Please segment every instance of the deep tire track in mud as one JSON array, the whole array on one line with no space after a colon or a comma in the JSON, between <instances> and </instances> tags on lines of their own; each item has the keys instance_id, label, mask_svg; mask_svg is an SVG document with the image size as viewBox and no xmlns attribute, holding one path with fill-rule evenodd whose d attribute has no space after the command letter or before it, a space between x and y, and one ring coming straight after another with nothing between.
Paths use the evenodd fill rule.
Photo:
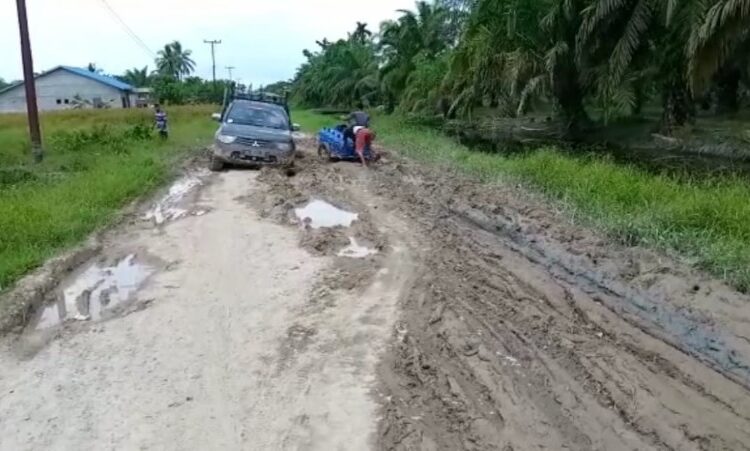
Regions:
<instances>
[{"instance_id":1,"label":"deep tire track in mud","mask_svg":"<svg viewBox=\"0 0 750 451\"><path fill-rule=\"evenodd\" d=\"M750 449L749 347L744 339L750 319L748 298L655 252L618 245L568 223L543 202L512 187L482 185L453 173L419 167L396 158L368 171L347 163L332 164L306 159L295 183L324 193L369 191L405 219L419 238L421 273L410 290L401 300L401 318L392 350L381 365L382 386L388 398L380 428L380 449L518 449L666 449Z\"/></svg>"}]
</instances>

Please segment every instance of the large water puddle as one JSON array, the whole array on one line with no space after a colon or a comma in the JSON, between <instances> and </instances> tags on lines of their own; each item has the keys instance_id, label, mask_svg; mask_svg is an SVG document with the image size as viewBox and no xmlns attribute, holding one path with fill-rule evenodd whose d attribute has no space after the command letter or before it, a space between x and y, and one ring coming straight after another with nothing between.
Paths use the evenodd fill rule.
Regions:
<instances>
[{"instance_id":1,"label":"large water puddle","mask_svg":"<svg viewBox=\"0 0 750 451\"><path fill-rule=\"evenodd\" d=\"M355 238L350 237L350 244L346 247L339 251L337 255L341 257L356 258L365 258L369 256L377 254L379 252L375 249L372 249L361 245L357 242Z\"/></svg>"},{"instance_id":2,"label":"large water puddle","mask_svg":"<svg viewBox=\"0 0 750 451\"><path fill-rule=\"evenodd\" d=\"M179 219L190 214L189 210L179 207L184 197L194 189L203 184L203 179L199 176L203 174L195 174L186 176L176 181L170 188L167 194L163 197L144 215L144 219L152 221L158 226L166 222Z\"/></svg>"},{"instance_id":3,"label":"large water puddle","mask_svg":"<svg viewBox=\"0 0 750 451\"><path fill-rule=\"evenodd\" d=\"M302 223L309 226L314 229L325 228L331 228L340 226L349 227L358 219L359 215L356 213L349 212L338 208L327 202L320 200L313 200L303 207L295 209L295 214Z\"/></svg>"},{"instance_id":4,"label":"large water puddle","mask_svg":"<svg viewBox=\"0 0 750 451\"><path fill-rule=\"evenodd\" d=\"M98 264L93 264L82 273L66 284L59 294L57 302L44 308L40 315L35 327L38 330L51 328L68 320L99 320L108 313L132 298L136 291L156 269L137 261L133 253L111 266L102 266Z\"/></svg>"}]
</instances>

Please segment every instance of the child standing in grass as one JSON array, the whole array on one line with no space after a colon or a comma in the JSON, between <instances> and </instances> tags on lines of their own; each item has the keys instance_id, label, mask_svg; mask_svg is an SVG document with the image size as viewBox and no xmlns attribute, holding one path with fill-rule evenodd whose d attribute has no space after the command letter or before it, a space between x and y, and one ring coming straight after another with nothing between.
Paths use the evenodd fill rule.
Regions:
<instances>
[{"instance_id":1,"label":"child standing in grass","mask_svg":"<svg viewBox=\"0 0 750 451\"><path fill-rule=\"evenodd\" d=\"M165 111L164 112L158 103L155 107L155 126L161 138L166 139L168 136L168 130L167 115Z\"/></svg>"}]
</instances>

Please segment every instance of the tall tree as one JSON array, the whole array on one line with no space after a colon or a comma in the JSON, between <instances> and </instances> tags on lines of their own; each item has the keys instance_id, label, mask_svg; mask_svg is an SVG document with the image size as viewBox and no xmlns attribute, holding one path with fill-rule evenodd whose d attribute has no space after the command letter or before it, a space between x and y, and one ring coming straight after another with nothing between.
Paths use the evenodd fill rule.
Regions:
<instances>
[{"instance_id":1,"label":"tall tree","mask_svg":"<svg viewBox=\"0 0 750 451\"><path fill-rule=\"evenodd\" d=\"M393 109L406 88L409 77L416 67L415 60L421 53L424 58L431 59L447 48L449 43L446 28L448 24L448 17L447 10L440 6L424 1L417 1L416 6L416 11L404 10L399 10L400 16L397 20L384 22L381 26L380 39L380 45L383 62L380 72L382 87L389 110Z\"/></svg>"},{"instance_id":2,"label":"tall tree","mask_svg":"<svg viewBox=\"0 0 750 451\"><path fill-rule=\"evenodd\" d=\"M717 112L733 112L739 108L739 86L743 73L747 74L750 61L750 0L718 0L709 8L696 29L691 35L688 45L689 67L689 75L693 91L697 94L701 94L710 82L714 81L717 94Z\"/></svg>"},{"instance_id":3,"label":"tall tree","mask_svg":"<svg viewBox=\"0 0 750 451\"><path fill-rule=\"evenodd\" d=\"M174 41L166 45L163 49L158 51L157 55L156 64L158 72L163 75L170 76L178 80L185 76L191 75L195 68L195 63L191 57L192 51L184 49L179 41Z\"/></svg>"},{"instance_id":4,"label":"tall tree","mask_svg":"<svg viewBox=\"0 0 750 451\"><path fill-rule=\"evenodd\" d=\"M588 120L583 104L587 87L582 83L575 42L584 2L577 0L477 0L468 19L465 32L454 54L451 69L446 80L455 99L451 110L467 113L475 106L485 104L501 108L507 115L524 114L535 99L550 98L572 131Z\"/></svg>"},{"instance_id":5,"label":"tall tree","mask_svg":"<svg viewBox=\"0 0 750 451\"><path fill-rule=\"evenodd\" d=\"M145 66L141 69L137 68L129 69L120 78L131 85L137 87L146 87L149 83L149 77L148 66Z\"/></svg>"},{"instance_id":6,"label":"tall tree","mask_svg":"<svg viewBox=\"0 0 750 451\"><path fill-rule=\"evenodd\" d=\"M301 66L294 81L296 98L305 104L348 107L360 102L373 103L378 95L378 63L373 44L369 42L362 43L352 37L348 40L340 40L334 43L320 43L320 52L304 51L308 61Z\"/></svg>"},{"instance_id":7,"label":"tall tree","mask_svg":"<svg viewBox=\"0 0 750 451\"><path fill-rule=\"evenodd\" d=\"M373 33L368 29L367 23L357 22L355 30L350 36L350 40L355 41L361 44L363 44L372 38Z\"/></svg>"},{"instance_id":8,"label":"tall tree","mask_svg":"<svg viewBox=\"0 0 750 451\"><path fill-rule=\"evenodd\" d=\"M750 0L714 0L714 3L707 11L691 34L688 45L688 54L690 58L690 75L694 84L699 85L707 82L721 67L730 57L737 56L736 49L750 40Z\"/></svg>"},{"instance_id":9,"label":"tall tree","mask_svg":"<svg viewBox=\"0 0 750 451\"><path fill-rule=\"evenodd\" d=\"M689 87L687 43L695 32L706 10L707 0L684 0L679 4L674 0L595 0L593 5L587 9L584 21L579 31L578 47L600 47L607 60L607 68L600 83L613 89L620 84L638 56L644 52L654 56L649 61L655 68L655 80L660 86L663 112L662 119L662 130L669 134L673 127L683 125L694 117L694 103L692 93Z\"/></svg>"}]
</instances>

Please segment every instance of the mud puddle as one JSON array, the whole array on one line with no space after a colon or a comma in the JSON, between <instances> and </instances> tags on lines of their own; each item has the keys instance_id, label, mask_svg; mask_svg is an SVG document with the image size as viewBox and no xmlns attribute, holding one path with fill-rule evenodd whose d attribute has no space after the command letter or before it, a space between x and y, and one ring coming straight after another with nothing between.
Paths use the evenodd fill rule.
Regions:
<instances>
[{"instance_id":1,"label":"mud puddle","mask_svg":"<svg viewBox=\"0 0 750 451\"><path fill-rule=\"evenodd\" d=\"M361 245L357 241L354 237L349 237L350 243L347 247L340 250L337 255L340 257L355 258L365 258L369 256L377 254L378 252L377 250Z\"/></svg>"},{"instance_id":2,"label":"mud puddle","mask_svg":"<svg viewBox=\"0 0 750 451\"><path fill-rule=\"evenodd\" d=\"M151 221L158 226L170 221L174 221L189 215L193 215L200 216L206 213L207 209L196 209L194 212L187 208L182 207L186 198L190 194L195 192L198 188L204 184L204 179L208 174L208 172L200 171L185 176L179 179L171 185L167 194L166 194L149 209L143 217L144 220Z\"/></svg>"},{"instance_id":3,"label":"mud puddle","mask_svg":"<svg viewBox=\"0 0 750 451\"><path fill-rule=\"evenodd\" d=\"M95 263L63 285L57 297L57 301L42 310L33 326L34 330L43 330L52 328L70 320L85 321L91 320L96 321L115 313L116 309L131 300L136 291L141 287L148 277L155 272L155 268L136 259L135 254L131 254L110 266L105 266Z\"/></svg>"},{"instance_id":4,"label":"mud puddle","mask_svg":"<svg viewBox=\"0 0 750 451\"><path fill-rule=\"evenodd\" d=\"M354 221L358 220L359 215L339 208L323 200L314 199L302 208L297 208L294 210L295 216L299 219L301 223L314 229L341 227L351 227Z\"/></svg>"}]
</instances>

